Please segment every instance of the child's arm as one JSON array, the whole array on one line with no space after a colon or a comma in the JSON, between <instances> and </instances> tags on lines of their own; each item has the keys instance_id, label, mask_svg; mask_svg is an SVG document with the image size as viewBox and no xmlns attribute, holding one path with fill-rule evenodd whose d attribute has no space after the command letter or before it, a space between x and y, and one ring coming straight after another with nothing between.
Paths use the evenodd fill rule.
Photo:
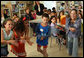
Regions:
<instances>
[{"instance_id":1,"label":"child's arm","mask_svg":"<svg viewBox=\"0 0 84 58\"><path fill-rule=\"evenodd\" d=\"M15 39L14 41L14 34L13 32L11 39L7 42L11 45L19 46L18 45L16 41Z\"/></svg>"},{"instance_id":2,"label":"child's arm","mask_svg":"<svg viewBox=\"0 0 84 58\"><path fill-rule=\"evenodd\" d=\"M35 31L36 31L36 36L40 38L41 38L39 26L41 24L38 24Z\"/></svg>"},{"instance_id":3,"label":"child's arm","mask_svg":"<svg viewBox=\"0 0 84 58\"><path fill-rule=\"evenodd\" d=\"M26 31L23 36L21 38L22 43L23 42L27 41L28 44L31 45L34 43L32 41L31 43L29 36L28 38L28 34L26 34L25 35Z\"/></svg>"},{"instance_id":4,"label":"child's arm","mask_svg":"<svg viewBox=\"0 0 84 58\"><path fill-rule=\"evenodd\" d=\"M32 42L31 42L29 37L28 36L25 38L28 44L31 45L34 43Z\"/></svg>"}]
</instances>

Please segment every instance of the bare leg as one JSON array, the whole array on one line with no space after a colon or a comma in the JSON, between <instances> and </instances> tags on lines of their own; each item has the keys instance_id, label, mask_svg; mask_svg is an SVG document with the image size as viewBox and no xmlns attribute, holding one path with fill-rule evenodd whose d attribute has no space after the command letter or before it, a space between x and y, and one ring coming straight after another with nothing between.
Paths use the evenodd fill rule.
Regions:
<instances>
[{"instance_id":1,"label":"bare leg","mask_svg":"<svg viewBox=\"0 0 84 58\"><path fill-rule=\"evenodd\" d=\"M48 48L43 48L43 53L44 57L48 57L48 55L46 49Z\"/></svg>"},{"instance_id":2,"label":"bare leg","mask_svg":"<svg viewBox=\"0 0 84 58\"><path fill-rule=\"evenodd\" d=\"M37 51L43 54L43 51L40 49L42 48L37 46Z\"/></svg>"}]
</instances>

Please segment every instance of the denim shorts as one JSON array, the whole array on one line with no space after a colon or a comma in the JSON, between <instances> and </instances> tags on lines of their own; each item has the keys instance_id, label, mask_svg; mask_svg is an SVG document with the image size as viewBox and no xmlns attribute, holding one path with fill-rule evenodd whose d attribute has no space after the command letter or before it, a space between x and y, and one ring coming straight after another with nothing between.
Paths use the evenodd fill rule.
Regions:
<instances>
[{"instance_id":1,"label":"denim shorts","mask_svg":"<svg viewBox=\"0 0 84 58\"><path fill-rule=\"evenodd\" d=\"M1 47L1 56L7 56L9 54L8 50L8 46L7 45L3 47Z\"/></svg>"}]
</instances>

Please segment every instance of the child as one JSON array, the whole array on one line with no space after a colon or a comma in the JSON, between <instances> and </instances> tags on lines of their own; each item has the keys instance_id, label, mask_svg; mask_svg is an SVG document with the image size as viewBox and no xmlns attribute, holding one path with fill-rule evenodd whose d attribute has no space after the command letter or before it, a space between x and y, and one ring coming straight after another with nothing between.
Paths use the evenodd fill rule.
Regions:
<instances>
[{"instance_id":1,"label":"child","mask_svg":"<svg viewBox=\"0 0 84 58\"><path fill-rule=\"evenodd\" d=\"M49 18L51 18L51 17L56 15L57 14L53 11L52 11ZM49 24L51 24L51 20L49 20Z\"/></svg>"},{"instance_id":2,"label":"child","mask_svg":"<svg viewBox=\"0 0 84 58\"><path fill-rule=\"evenodd\" d=\"M60 11L60 26L64 29L65 29L66 21L66 16L64 15L64 11ZM66 43L66 31L65 30L60 32L61 34L62 36L63 34L64 42L64 46Z\"/></svg>"},{"instance_id":3,"label":"child","mask_svg":"<svg viewBox=\"0 0 84 58\"><path fill-rule=\"evenodd\" d=\"M55 6L54 8L53 6L52 11L56 12Z\"/></svg>"},{"instance_id":4,"label":"child","mask_svg":"<svg viewBox=\"0 0 84 58\"><path fill-rule=\"evenodd\" d=\"M25 29L26 29L24 24L22 20L21 22L20 19L15 26L14 30L13 28L15 39L17 41L18 45L16 48L14 45L11 45L11 52L13 52L16 56L21 57L26 57L25 46L25 39L26 39L28 43L30 43L31 46L32 44L28 41L30 40L27 40L29 38L25 32L26 32Z\"/></svg>"},{"instance_id":5,"label":"child","mask_svg":"<svg viewBox=\"0 0 84 58\"><path fill-rule=\"evenodd\" d=\"M19 19L17 16L14 20L15 24L16 23L20 20Z\"/></svg>"},{"instance_id":6,"label":"child","mask_svg":"<svg viewBox=\"0 0 84 58\"><path fill-rule=\"evenodd\" d=\"M51 10L51 9L47 9L49 10L47 12L49 16L50 18Z\"/></svg>"},{"instance_id":7,"label":"child","mask_svg":"<svg viewBox=\"0 0 84 58\"><path fill-rule=\"evenodd\" d=\"M44 6L43 13L47 13L47 8L45 7Z\"/></svg>"},{"instance_id":8,"label":"child","mask_svg":"<svg viewBox=\"0 0 84 58\"><path fill-rule=\"evenodd\" d=\"M48 21L49 17L48 14L44 13L42 16L42 23L38 24L36 30L37 38L37 42L36 40L37 44L37 51L43 54L44 57L48 57L47 50L48 42L48 38L50 35L50 26L48 25ZM43 50L41 50L41 46L43 46Z\"/></svg>"},{"instance_id":9,"label":"child","mask_svg":"<svg viewBox=\"0 0 84 58\"><path fill-rule=\"evenodd\" d=\"M57 18L54 16L52 16L51 19L51 26L50 24L51 28L51 32L53 36L57 36L58 29L56 28L58 28L57 23Z\"/></svg>"},{"instance_id":10,"label":"child","mask_svg":"<svg viewBox=\"0 0 84 58\"><path fill-rule=\"evenodd\" d=\"M17 14L15 12L12 19L13 21L17 16Z\"/></svg>"},{"instance_id":11,"label":"child","mask_svg":"<svg viewBox=\"0 0 84 58\"><path fill-rule=\"evenodd\" d=\"M17 44L15 42L15 40L13 40L14 35L13 37L13 31L11 30L13 27L13 23L11 19L7 19L6 21L5 19L3 26L6 28L1 28L1 57L7 57L8 53L9 55L8 48L8 44L14 44L14 47L16 44L17 47Z\"/></svg>"}]
</instances>

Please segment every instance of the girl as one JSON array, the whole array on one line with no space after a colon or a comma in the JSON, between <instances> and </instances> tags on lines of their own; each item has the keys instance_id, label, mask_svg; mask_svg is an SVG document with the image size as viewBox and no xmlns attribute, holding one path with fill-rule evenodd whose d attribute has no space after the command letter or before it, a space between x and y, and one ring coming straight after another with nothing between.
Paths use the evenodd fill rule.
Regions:
<instances>
[{"instance_id":1,"label":"girl","mask_svg":"<svg viewBox=\"0 0 84 58\"><path fill-rule=\"evenodd\" d=\"M57 36L57 33L58 29L55 29L58 27L56 23L57 23L57 18L54 16L52 16L51 19L51 26L50 24L51 28L51 32L53 36Z\"/></svg>"},{"instance_id":2,"label":"girl","mask_svg":"<svg viewBox=\"0 0 84 58\"><path fill-rule=\"evenodd\" d=\"M11 30L13 27L13 23L11 19L7 19L6 21L5 19L3 26L6 28L1 28L1 56L3 57L7 57L8 53L9 55L8 48L8 44L14 44L12 45L17 46L17 43L16 45L15 40L13 40L14 35L13 37L13 31Z\"/></svg>"},{"instance_id":3,"label":"girl","mask_svg":"<svg viewBox=\"0 0 84 58\"><path fill-rule=\"evenodd\" d=\"M55 16L55 12L53 10L50 14L50 17L48 17L51 18L53 16ZM49 24L51 24L51 19L50 19L49 20Z\"/></svg>"},{"instance_id":4,"label":"girl","mask_svg":"<svg viewBox=\"0 0 84 58\"><path fill-rule=\"evenodd\" d=\"M12 20L14 20L17 16L16 12L13 16Z\"/></svg>"},{"instance_id":5,"label":"girl","mask_svg":"<svg viewBox=\"0 0 84 58\"><path fill-rule=\"evenodd\" d=\"M59 13L60 17L60 26L65 30L63 31L60 30L60 34L63 35L63 36L64 40L63 38L64 42L64 46L66 43L66 33L65 29L66 21L66 16L64 15L64 11L60 11L60 15Z\"/></svg>"},{"instance_id":6,"label":"girl","mask_svg":"<svg viewBox=\"0 0 84 58\"><path fill-rule=\"evenodd\" d=\"M25 44L25 38L30 45L32 45L32 44L29 40L28 38L30 37L27 36L28 34L24 32L28 32L27 31L27 29L26 29L24 24L22 20L19 20L18 23L16 23L14 30L13 28L15 39L17 42L19 46L15 47L14 45L11 45L11 52L13 52L16 56L21 57L26 57ZM27 25L26 27L28 27ZM26 31L25 31L25 30L26 30Z\"/></svg>"}]
</instances>

